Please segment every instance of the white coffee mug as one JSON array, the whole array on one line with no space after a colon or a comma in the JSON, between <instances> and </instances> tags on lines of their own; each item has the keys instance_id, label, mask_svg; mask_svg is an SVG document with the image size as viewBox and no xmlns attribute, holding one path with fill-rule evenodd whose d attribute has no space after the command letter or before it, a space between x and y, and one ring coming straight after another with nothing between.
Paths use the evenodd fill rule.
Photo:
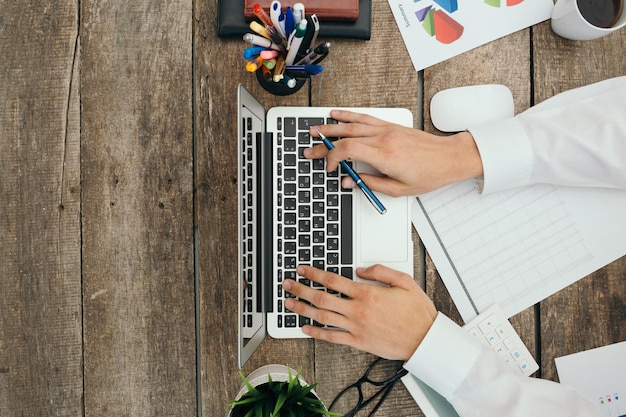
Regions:
<instances>
[{"instance_id":1,"label":"white coffee mug","mask_svg":"<svg viewBox=\"0 0 626 417\"><path fill-rule=\"evenodd\" d=\"M624 0L614 0L622 2L620 10L621 15L618 19L612 26L607 28L596 26L589 22L583 15L580 10L577 0L557 0L552 12L551 23L552 28L555 33L565 38L573 40L590 40L602 37L626 25L626 13L623 12L623 6Z\"/></svg>"}]
</instances>

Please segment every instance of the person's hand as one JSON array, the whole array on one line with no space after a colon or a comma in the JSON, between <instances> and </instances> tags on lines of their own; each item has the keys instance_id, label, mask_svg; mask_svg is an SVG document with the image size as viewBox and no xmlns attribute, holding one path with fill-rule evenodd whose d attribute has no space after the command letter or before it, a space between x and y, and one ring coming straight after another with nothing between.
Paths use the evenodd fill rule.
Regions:
<instances>
[{"instance_id":1,"label":"person's hand","mask_svg":"<svg viewBox=\"0 0 626 417\"><path fill-rule=\"evenodd\" d=\"M286 298L285 307L298 314L308 317L317 322L344 330L324 329L317 326L307 325L303 327L303 332L311 337L339 344L347 345L388 359L401 360L409 359L422 341L435 319L437 312L432 302L411 276L378 264L367 268L357 268L357 275L362 278L389 285L389 287L356 282L338 275L311 267L299 265L296 272L301 276L345 295L347 298L338 297L291 280L284 280L283 289L307 302Z\"/></svg>"},{"instance_id":2,"label":"person's hand","mask_svg":"<svg viewBox=\"0 0 626 417\"><path fill-rule=\"evenodd\" d=\"M410 195L418 195L461 180L482 176L482 163L475 142L469 132L463 132L450 136L438 136L419 130L383 121L372 116L343 110L332 110L331 117L343 123L311 127L310 134L315 137L320 132L328 137L338 137L342 139L334 142L335 149L330 151L322 144L306 149L303 156L310 159L327 158L327 170L332 171L337 168L340 161L349 159L368 163L386 176L384 177L361 174L362 179L373 191L379 191L391 196ZM342 184L344 188L352 188L356 186L350 176L345 177Z\"/></svg>"}]
</instances>

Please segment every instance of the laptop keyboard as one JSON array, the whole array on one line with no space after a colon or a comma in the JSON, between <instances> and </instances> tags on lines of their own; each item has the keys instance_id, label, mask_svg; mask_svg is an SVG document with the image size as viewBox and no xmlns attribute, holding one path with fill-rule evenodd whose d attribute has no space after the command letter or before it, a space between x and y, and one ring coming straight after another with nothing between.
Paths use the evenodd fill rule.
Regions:
<instances>
[{"instance_id":1,"label":"laptop keyboard","mask_svg":"<svg viewBox=\"0 0 626 417\"><path fill-rule=\"evenodd\" d=\"M274 218L276 223L274 248L276 253L275 268L278 279L273 311L277 312L276 318L278 328L297 328L307 324L321 325L284 308L284 298L294 296L283 291L281 283L286 277L317 289L340 295L296 274L296 266L303 264L339 274L349 279L353 279L352 214L353 194L351 189L341 189L341 180L344 173L339 169L328 174L325 169L325 159L309 160L303 157L303 151L317 143L322 143L309 136L308 130L310 126L335 123L334 119L314 118L284 118L276 122L280 131L277 135L274 162L277 176L275 209Z\"/></svg>"}]
</instances>

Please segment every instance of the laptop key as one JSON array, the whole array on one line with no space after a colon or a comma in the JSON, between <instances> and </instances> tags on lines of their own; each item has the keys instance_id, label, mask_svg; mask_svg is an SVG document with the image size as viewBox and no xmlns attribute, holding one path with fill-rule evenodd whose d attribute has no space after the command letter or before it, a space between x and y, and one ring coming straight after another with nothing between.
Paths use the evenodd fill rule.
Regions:
<instances>
[{"instance_id":1,"label":"laptop key","mask_svg":"<svg viewBox=\"0 0 626 417\"><path fill-rule=\"evenodd\" d=\"M324 203L322 202L313 202L313 213L316 214L324 214Z\"/></svg>"},{"instance_id":2,"label":"laptop key","mask_svg":"<svg viewBox=\"0 0 626 417\"><path fill-rule=\"evenodd\" d=\"M323 125L324 123L324 118L304 118L300 117L302 118L298 118L298 129L308 131L311 126L316 126Z\"/></svg>"},{"instance_id":3,"label":"laptop key","mask_svg":"<svg viewBox=\"0 0 626 417\"><path fill-rule=\"evenodd\" d=\"M303 248L305 249L300 249L298 252L298 260L301 262L306 262L310 261L311 257L311 250L307 248ZM295 268L295 265L292 267Z\"/></svg>"},{"instance_id":4,"label":"laptop key","mask_svg":"<svg viewBox=\"0 0 626 417\"><path fill-rule=\"evenodd\" d=\"M324 199L325 193L325 191L323 187L313 187L313 199L316 200L320 200Z\"/></svg>"},{"instance_id":5,"label":"laptop key","mask_svg":"<svg viewBox=\"0 0 626 417\"><path fill-rule=\"evenodd\" d=\"M347 265L352 264L353 260L352 252L353 250L352 241L353 232L352 223L352 194L341 194L341 237L342 235L341 244L341 260L342 264Z\"/></svg>"},{"instance_id":6,"label":"laptop key","mask_svg":"<svg viewBox=\"0 0 626 417\"><path fill-rule=\"evenodd\" d=\"M298 245L302 247L306 247L310 246L311 242L311 238L310 235L304 234L305 235L300 235L298 238Z\"/></svg>"},{"instance_id":7,"label":"laptop key","mask_svg":"<svg viewBox=\"0 0 626 417\"><path fill-rule=\"evenodd\" d=\"M312 181L314 185L322 185L324 184L324 180L325 178L324 173L313 173L312 176ZM314 160L313 167L315 170L315 162Z\"/></svg>"},{"instance_id":8,"label":"laptop key","mask_svg":"<svg viewBox=\"0 0 626 417\"><path fill-rule=\"evenodd\" d=\"M293 314L290 314L285 316L285 327L290 328L296 327L297 323L297 316Z\"/></svg>"},{"instance_id":9,"label":"laptop key","mask_svg":"<svg viewBox=\"0 0 626 417\"><path fill-rule=\"evenodd\" d=\"M296 170L294 169L285 169L284 172L284 180L287 181L295 181L296 179Z\"/></svg>"},{"instance_id":10,"label":"laptop key","mask_svg":"<svg viewBox=\"0 0 626 417\"><path fill-rule=\"evenodd\" d=\"M351 267L342 267L341 270L341 276L352 280L353 278L353 268Z\"/></svg>"},{"instance_id":11,"label":"laptop key","mask_svg":"<svg viewBox=\"0 0 626 417\"><path fill-rule=\"evenodd\" d=\"M313 234L313 243L317 243L319 244L324 243L325 235L323 231L314 231Z\"/></svg>"},{"instance_id":12,"label":"laptop key","mask_svg":"<svg viewBox=\"0 0 626 417\"><path fill-rule=\"evenodd\" d=\"M306 233L310 232L311 228L311 225L310 220L306 219L302 219L298 221L298 231L302 233Z\"/></svg>"},{"instance_id":13,"label":"laptop key","mask_svg":"<svg viewBox=\"0 0 626 417\"><path fill-rule=\"evenodd\" d=\"M298 163L298 172L301 174L307 174L311 172L310 163L309 161L302 161Z\"/></svg>"},{"instance_id":14,"label":"laptop key","mask_svg":"<svg viewBox=\"0 0 626 417\"><path fill-rule=\"evenodd\" d=\"M297 162L297 156L294 154L285 154L284 157L284 165L287 166L296 166Z\"/></svg>"},{"instance_id":15,"label":"laptop key","mask_svg":"<svg viewBox=\"0 0 626 417\"><path fill-rule=\"evenodd\" d=\"M287 254L295 254L296 252L296 243L294 242L285 242L284 245L284 253Z\"/></svg>"},{"instance_id":16,"label":"laptop key","mask_svg":"<svg viewBox=\"0 0 626 417\"><path fill-rule=\"evenodd\" d=\"M308 132L299 132L298 135L298 144L305 145L310 145L311 141L311 140L310 136Z\"/></svg>"},{"instance_id":17,"label":"laptop key","mask_svg":"<svg viewBox=\"0 0 626 417\"><path fill-rule=\"evenodd\" d=\"M296 137L296 121L294 117L285 117L283 122L284 128L283 132L285 137Z\"/></svg>"},{"instance_id":18,"label":"laptop key","mask_svg":"<svg viewBox=\"0 0 626 417\"><path fill-rule=\"evenodd\" d=\"M297 150L296 141L297 140L290 139L284 141L284 151L287 152L294 152Z\"/></svg>"},{"instance_id":19,"label":"laptop key","mask_svg":"<svg viewBox=\"0 0 626 417\"><path fill-rule=\"evenodd\" d=\"M297 195L296 194L296 184L294 183L285 183L284 186L284 195L291 196Z\"/></svg>"},{"instance_id":20,"label":"laptop key","mask_svg":"<svg viewBox=\"0 0 626 417\"><path fill-rule=\"evenodd\" d=\"M320 245L317 245L313 246L313 257L316 258L323 258L324 254L324 247Z\"/></svg>"},{"instance_id":21,"label":"laptop key","mask_svg":"<svg viewBox=\"0 0 626 417\"><path fill-rule=\"evenodd\" d=\"M311 323L311 319L307 317L303 316L299 316L299 327L303 327L304 325L309 324Z\"/></svg>"},{"instance_id":22,"label":"laptop key","mask_svg":"<svg viewBox=\"0 0 626 417\"><path fill-rule=\"evenodd\" d=\"M313 228L316 229L320 229L324 228L324 217L322 216L313 216Z\"/></svg>"},{"instance_id":23,"label":"laptop key","mask_svg":"<svg viewBox=\"0 0 626 417\"><path fill-rule=\"evenodd\" d=\"M282 222L286 225L295 225L296 223L296 213L292 212L289 212L284 214L284 222Z\"/></svg>"},{"instance_id":24,"label":"laptop key","mask_svg":"<svg viewBox=\"0 0 626 417\"><path fill-rule=\"evenodd\" d=\"M298 215L301 217L310 217L310 214L311 210L309 205L300 205L298 209Z\"/></svg>"},{"instance_id":25,"label":"laptop key","mask_svg":"<svg viewBox=\"0 0 626 417\"><path fill-rule=\"evenodd\" d=\"M301 188L309 188L310 186L310 181L311 181L309 176L299 176L298 181L298 186Z\"/></svg>"},{"instance_id":26,"label":"laptop key","mask_svg":"<svg viewBox=\"0 0 626 417\"><path fill-rule=\"evenodd\" d=\"M284 267L287 269L295 269L297 264L296 259L296 257L290 256L286 256L284 259Z\"/></svg>"},{"instance_id":27,"label":"laptop key","mask_svg":"<svg viewBox=\"0 0 626 417\"><path fill-rule=\"evenodd\" d=\"M324 159L316 159L312 160L312 166L314 171L322 171L326 168L325 167Z\"/></svg>"},{"instance_id":28,"label":"laptop key","mask_svg":"<svg viewBox=\"0 0 626 417\"><path fill-rule=\"evenodd\" d=\"M296 210L296 206L297 206L295 198L285 198L284 201L284 209L287 210Z\"/></svg>"}]
</instances>

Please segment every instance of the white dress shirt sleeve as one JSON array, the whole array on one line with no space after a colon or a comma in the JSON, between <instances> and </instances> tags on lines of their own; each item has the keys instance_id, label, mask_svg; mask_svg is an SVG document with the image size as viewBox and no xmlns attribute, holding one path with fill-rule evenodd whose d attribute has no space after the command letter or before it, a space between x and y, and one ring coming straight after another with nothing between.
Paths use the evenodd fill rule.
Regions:
<instances>
[{"instance_id":1,"label":"white dress shirt sleeve","mask_svg":"<svg viewBox=\"0 0 626 417\"><path fill-rule=\"evenodd\" d=\"M450 403L461 417L584 417L601 417L600 412L590 401L576 393L572 388L550 381L527 377L516 373L504 362L497 353L470 335L440 312L433 325L416 351L404 366L410 373L434 389Z\"/></svg>"},{"instance_id":2,"label":"white dress shirt sleeve","mask_svg":"<svg viewBox=\"0 0 626 417\"><path fill-rule=\"evenodd\" d=\"M548 183L557 185L626 188L626 75L593 84L559 94L510 119L486 124L469 129L475 140L483 163L484 177L482 181L483 192L487 193L537 183Z\"/></svg>"}]
</instances>

